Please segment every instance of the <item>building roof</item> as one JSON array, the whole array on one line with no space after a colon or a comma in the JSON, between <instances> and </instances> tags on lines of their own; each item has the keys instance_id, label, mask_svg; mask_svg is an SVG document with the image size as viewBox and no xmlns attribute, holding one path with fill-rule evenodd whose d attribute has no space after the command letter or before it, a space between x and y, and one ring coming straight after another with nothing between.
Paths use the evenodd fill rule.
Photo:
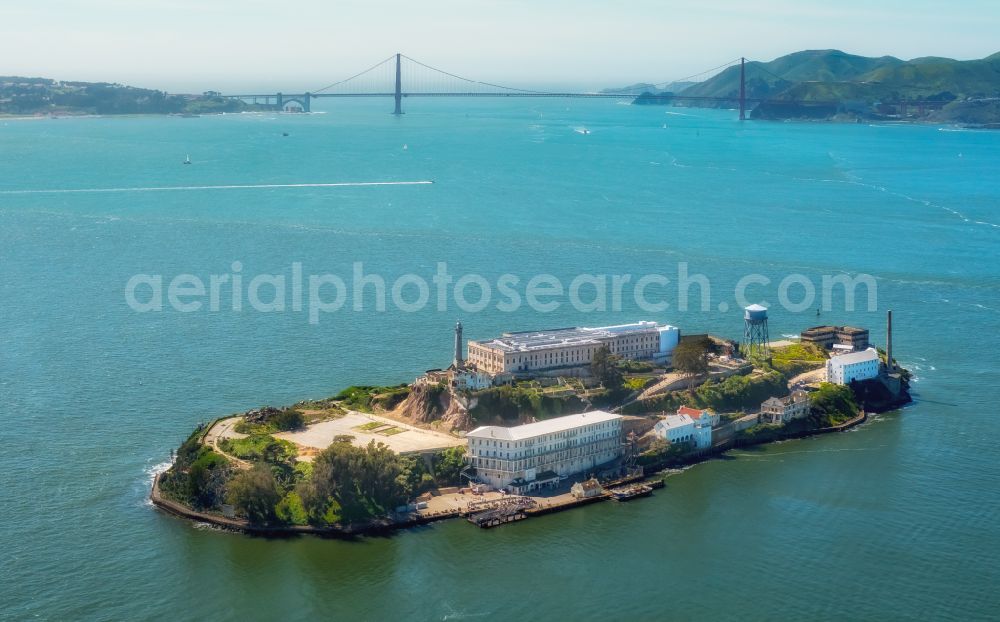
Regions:
<instances>
[{"instance_id":1,"label":"building roof","mask_svg":"<svg viewBox=\"0 0 1000 622\"><path fill-rule=\"evenodd\" d=\"M830 325L822 325L808 328L802 331L800 335L811 335L828 333L832 333L836 331L837 327Z\"/></svg>"},{"instance_id":2,"label":"building roof","mask_svg":"<svg viewBox=\"0 0 1000 622\"><path fill-rule=\"evenodd\" d=\"M635 333L651 333L676 328L669 325L662 325L652 321L641 321L636 323L592 328L584 327L561 328L537 331L507 332L496 338L473 342L483 346L507 352L520 351L524 352L542 350L571 345L596 345L616 335Z\"/></svg>"},{"instance_id":3,"label":"building roof","mask_svg":"<svg viewBox=\"0 0 1000 622\"><path fill-rule=\"evenodd\" d=\"M680 406L677 411L677 415L687 415L695 419L700 418L705 411L701 409L692 408L687 406Z\"/></svg>"},{"instance_id":4,"label":"building roof","mask_svg":"<svg viewBox=\"0 0 1000 622\"><path fill-rule=\"evenodd\" d=\"M680 428L689 425L693 425L694 422L690 416L682 414L675 415L666 415L655 425L668 429Z\"/></svg>"},{"instance_id":5,"label":"building roof","mask_svg":"<svg viewBox=\"0 0 1000 622\"><path fill-rule=\"evenodd\" d=\"M878 360L879 357L876 349L871 347L866 350L839 355L832 357L829 361L831 365L841 366Z\"/></svg>"},{"instance_id":6,"label":"building roof","mask_svg":"<svg viewBox=\"0 0 1000 622\"><path fill-rule=\"evenodd\" d=\"M588 425L622 419L620 415L598 410L580 414L564 416L512 427L490 426L482 426L467 433L466 437L482 438L502 440L522 440L573 429Z\"/></svg>"},{"instance_id":7,"label":"building roof","mask_svg":"<svg viewBox=\"0 0 1000 622\"><path fill-rule=\"evenodd\" d=\"M850 326L843 326L838 328L838 331L853 335L866 334L869 332L868 329Z\"/></svg>"}]
</instances>

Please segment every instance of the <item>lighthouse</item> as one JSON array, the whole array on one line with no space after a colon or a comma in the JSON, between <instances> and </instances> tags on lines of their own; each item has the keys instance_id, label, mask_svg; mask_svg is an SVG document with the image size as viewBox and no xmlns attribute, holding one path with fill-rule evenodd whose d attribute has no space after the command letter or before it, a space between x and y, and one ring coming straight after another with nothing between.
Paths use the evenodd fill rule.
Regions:
<instances>
[{"instance_id":1,"label":"lighthouse","mask_svg":"<svg viewBox=\"0 0 1000 622\"><path fill-rule=\"evenodd\" d=\"M455 326L454 355L453 366L457 369L462 368L464 364L463 355L463 328L461 323L459 320Z\"/></svg>"}]
</instances>

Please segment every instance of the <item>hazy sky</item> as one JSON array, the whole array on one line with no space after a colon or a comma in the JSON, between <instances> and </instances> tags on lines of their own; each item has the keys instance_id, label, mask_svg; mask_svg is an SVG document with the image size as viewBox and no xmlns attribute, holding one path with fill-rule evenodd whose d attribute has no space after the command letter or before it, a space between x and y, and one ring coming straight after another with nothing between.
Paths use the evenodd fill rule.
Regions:
<instances>
[{"instance_id":1,"label":"hazy sky","mask_svg":"<svg viewBox=\"0 0 1000 622\"><path fill-rule=\"evenodd\" d=\"M313 89L354 73L398 51L425 62L471 78L525 87L566 85L593 88L643 81L662 82L716 66L738 56L764 61L800 49L836 48L865 55L980 57L1000 51L1000 0L822 0L727 0L694 2L639 0L121 0L0 0L0 75L29 75L65 79L113 81L180 92L257 88L293 90Z\"/></svg>"}]
</instances>

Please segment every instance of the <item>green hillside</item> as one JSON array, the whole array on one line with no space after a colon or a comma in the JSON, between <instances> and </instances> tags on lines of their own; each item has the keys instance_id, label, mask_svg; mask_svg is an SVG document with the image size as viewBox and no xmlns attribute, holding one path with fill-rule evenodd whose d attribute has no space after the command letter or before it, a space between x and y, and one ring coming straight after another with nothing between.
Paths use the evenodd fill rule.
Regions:
<instances>
[{"instance_id":1,"label":"green hillside","mask_svg":"<svg viewBox=\"0 0 1000 622\"><path fill-rule=\"evenodd\" d=\"M99 114L104 115L127 114L190 114L236 112L255 108L241 101L223 98L211 93L198 96L172 95L162 91L134 87L118 84L60 81L44 78L32 78L8 76L0 76L0 115L60 115Z\"/></svg>"},{"instance_id":2,"label":"green hillside","mask_svg":"<svg viewBox=\"0 0 1000 622\"><path fill-rule=\"evenodd\" d=\"M768 62L748 61L745 66L747 99L765 101L752 104L751 118L758 119L902 119L986 125L1000 122L996 105L988 103L1000 95L1000 52L983 59L965 61L936 57L925 57L905 61L889 56L873 58L854 55L837 50L811 50L793 53ZM684 89L683 95L727 98L720 102L678 101L676 105L733 107L739 94L740 67L736 65L705 81ZM635 103L664 104L664 100L646 97ZM920 101L940 103L921 106ZM902 101L910 102L904 107L897 104Z\"/></svg>"}]
</instances>

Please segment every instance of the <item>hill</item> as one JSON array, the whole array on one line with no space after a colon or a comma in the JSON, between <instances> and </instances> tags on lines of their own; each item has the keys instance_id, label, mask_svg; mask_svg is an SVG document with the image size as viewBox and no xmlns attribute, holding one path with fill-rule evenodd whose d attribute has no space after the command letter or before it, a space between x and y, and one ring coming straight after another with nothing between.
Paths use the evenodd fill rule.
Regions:
<instances>
[{"instance_id":1,"label":"hill","mask_svg":"<svg viewBox=\"0 0 1000 622\"><path fill-rule=\"evenodd\" d=\"M811 50L793 53L768 62L746 62L746 98L753 100L764 100L751 111L751 118L780 120L794 118L852 120L864 118L923 120L984 125L1000 123L996 105L982 104L1000 97L1000 53L982 59L963 61L938 57L924 57L905 61L891 56L863 57L836 50ZM727 98L731 100L715 103L677 101L677 105L732 107L739 93L740 66L728 68L714 77L685 89L683 95ZM663 103L647 96L637 103ZM912 105L891 105L902 101ZM919 102L938 102L925 105Z\"/></svg>"},{"instance_id":2,"label":"hill","mask_svg":"<svg viewBox=\"0 0 1000 622\"><path fill-rule=\"evenodd\" d=\"M678 93L699 83L687 81L675 81L665 85L661 88L654 84L642 83L638 83L624 87L603 89L599 92L603 94L615 94L619 93L637 95L648 93L654 94L667 93Z\"/></svg>"},{"instance_id":3,"label":"hill","mask_svg":"<svg viewBox=\"0 0 1000 622\"><path fill-rule=\"evenodd\" d=\"M231 112L238 112L255 108L240 101L223 98L213 93L206 93L200 96L172 95L162 91L128 86L119 84L60 81L44 78L33 78L10 76L0 76L0 115L37 115L56 114L69 115L92 114L110 115L121 114L189 114Z\"/></svg>"}]
</instances>

